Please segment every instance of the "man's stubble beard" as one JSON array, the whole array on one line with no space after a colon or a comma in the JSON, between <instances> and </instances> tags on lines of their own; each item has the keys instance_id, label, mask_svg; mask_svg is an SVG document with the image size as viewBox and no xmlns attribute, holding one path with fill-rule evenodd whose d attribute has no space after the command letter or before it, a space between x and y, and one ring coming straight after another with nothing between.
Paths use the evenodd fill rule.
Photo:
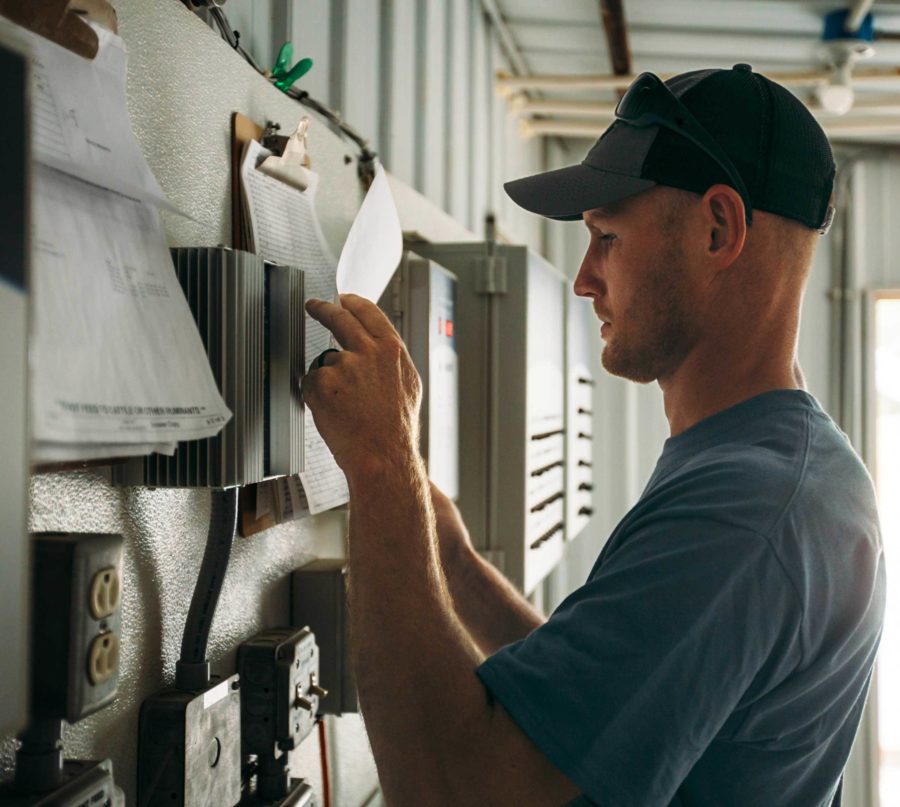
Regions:
<instances>
[{"instance_id":1,"label":"man's stubble beard","mask_svg":"<svg viewBox=\"0 0 900 807\"><path fill-rule=\"evenodd\" d=\"M649 272L626 310L619 314L611 329L610 337L601 355L601 363L608 373L639 383L649 383L669 375L680 365L694 343L689 289L680 245L673 239L669 249L659 260L655 269Z\"/></svg>"}]
</instances>

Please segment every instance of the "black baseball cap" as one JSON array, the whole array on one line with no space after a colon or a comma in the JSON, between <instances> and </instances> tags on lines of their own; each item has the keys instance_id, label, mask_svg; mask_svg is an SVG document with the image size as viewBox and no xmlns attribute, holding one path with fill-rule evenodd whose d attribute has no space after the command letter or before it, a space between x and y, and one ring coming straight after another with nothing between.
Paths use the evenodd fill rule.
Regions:
<instances>
[{"instance_id":1,"label":"black baseball cap","mask_svg":"<svg viewBox=\"0 0 900 807\"><path fill-rule=\"evenodd\" d=\"M804 104L793 93L741 63L730 69L711 69L686 72L663 82L649 73L637 78L619 104L616 119L593 146L582 163L508 182L504 186L508 195L521 207L552 219L578 220L583 212L627 198L660 184L701 194L714 184L723 183L736 188L754 209L790 218L824 232L830 224L835 165L830 145L824 131ZM651 98L655 85L670 102L662 116L622 114L623 104L646 88ZM655 119L664 125L646 123Z\"/></svg>"}]
</instances>

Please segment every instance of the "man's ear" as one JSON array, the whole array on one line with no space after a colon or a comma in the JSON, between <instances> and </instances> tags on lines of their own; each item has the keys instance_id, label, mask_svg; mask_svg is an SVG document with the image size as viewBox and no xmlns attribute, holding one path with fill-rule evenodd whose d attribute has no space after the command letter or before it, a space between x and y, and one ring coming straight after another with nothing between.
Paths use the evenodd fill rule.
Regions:
<instances>
[{"instance_id":1,"label":"man's ear","mask_svg":"<svg viewBox=\"0 0 900 807\"><path fill-rule=\"evenodd\" d=\"M719 269L725 269L733 263L742 252L748 232L743 201L739 193L732 187L722 184L712 186L707 190L702 199L708 234L706 249L707 255Z\"/></svg>"}]
</instances>

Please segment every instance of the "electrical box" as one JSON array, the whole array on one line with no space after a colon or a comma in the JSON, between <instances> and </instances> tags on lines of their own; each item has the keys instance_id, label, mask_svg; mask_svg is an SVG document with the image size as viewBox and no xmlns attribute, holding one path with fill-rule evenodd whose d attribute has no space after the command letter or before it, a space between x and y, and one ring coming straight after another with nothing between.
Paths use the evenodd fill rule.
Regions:
<instances>
[{"instance_id":1,"label":"electrical box","mask_svg":"<svg viewBox=\"0 0 900 807\"><path fill-rule=\"evenodd\" d=\"M454 331L460 363L460 462L461 466L459 506L477 547L496 557L502 552L502 571L527 594L531 592L561 559L564 541L566 496L565 481L565 279L548 262L527 248L489 243L415 244L416 252L443 265L457 276L457 311Z\"/></svg>"},{"instance_id":2,"label":"electrical box","mask_svg":"<svg viewBox=\"0 0 900 807\"><path fill-rule=\"evenodd\" d=\"M4 651L0 656L0 679L3 683L3 697L0 701L0 736L17 731L25 723L27 698L28 628L28 550L26 520L26 504L29 479L27 398L28 268L30 249L29 226L29 186L30 154L28 134L30 117L29 94L29 59L4 39L0 43L0 95L4 100L4 142L0 154L0 173L3 177L3 192L0 196L0 318L4 332L0 345L0 442L3 448L4 480L0 488L0 523L3 529L0 541L0 588L3 592L3 607L0 611L0 631L3 635Z\"/></svg>"},{"instance_id":3,"label":"electrical box","mask_svg":"<svg viewBox=\"0 0 900 807\"><path fill-rule=\"evenodd\" d=\"M292 750L313 731L319 707L319 699L326 691L319 684L319 654L315 636L309 628L275 628L263 631L240 645L238 649L237 665L242 684L242 743L244 754L260 755Z\"/></svg>"},{"instance_id":4,"label":"electrical box","mask_svg":"<svg viewBox=\"0 0 900 807\"><path fill-rule=\"evenodd\" d=\"M295 570L291 576L291 621L296 625L307 625L315 634L319 649L319 669L321 685L329 692L319 700L319 713L324 714L339 714L359 712L355 683L352 672L349 644L349 622L347 610L347 562L343 559L320 559Z\"/></svg>"},{"instance_id":5,"label":"electrical box","mask_svg":"<svg viewBox=\"0 0 900 807\"><path fill-rule=\"evenodd\" d=\"M173 457L154 454L115 466L115 479L119 484L176 487L227 487L257 483L270 476L298 474L303 470L303 406L298 382L303 365L304 291L302 269L265 263L259 256L219 246L215 248L175 248L172 252L176 273L198 327L217 385L233 416L219 434L209 439L180 442Z\"/></svg>"},{"instance_id":6,"label":"electrical box","mask_svg":"<svg viewBox=\"0 0 900 807\"><path fill-rule=\"evenodd\" d=\"M241 704L239 676L234 675L201 692L192 692L171 688L163 690L146 699L141 706L138 735L137 803L145 807L233 807L241 800Z\"/></svg>"},{"instance_id":7,"label":"electrical box","mask_svg":"<svg viewBox=\"0 0 900 807\"><path fill-rule=\"evenodd\" d=\"M108 760L98 761L65 760L61 775L62 783L58 788L40 793L25 794L17 791L14 784L0 785L0 806L5 807L126 807L124 793L114 782L112 761Z\"/></svg>"},{"instance_id":8,"label":"electrical box","mask_svg":"<svg viewBox=\"0 0 900 807\"><path fill-rule=\"evenodd\" d=\"M37 534L33 539L32 614L32 716L37 719L61 718L73 723L111 703L116 694L119 674L119 645L121 634L121 575L122 537L110 534Z\"/></svg>"},{"instance_id":9,"label":"electrical box","mask_svg":"<svg viewBox=\"0 0 900 807\"><path fill-rule=\"evenodd\" d=\"M599 348L596 344L599 322L588 299L569 296L567 318L567 375L566 382L567 404L567 428L566 485L567 493L566 538L571 541L586 528L594 512L594 476L593 469L595 389L596 381L594 370L598 360Z\"/></svg>"},{"instance_id":10,"label":"electrical box","mask_svg":"<svg viewBox=\"0 0 900 807\"><path fill-rule=\"evenodd\" d=\"M319 685L319 655L314 634L307 628L273 628L260 633L239 645L237 663L242 683L241 715L242 754L247 758L255 757L255 763L248 768L255 773L255 788L251 781L245 789L242 805L283 804L292 797L297 800L286 803L297 804L306 783L291 777L289 752L298 746L314 729L320 701L328 692Z\"/></svg>"},{"instance_id":11,"label":"electrical box","mask_svg":"<svg viewBox=\"0 0 900 807\"><path fill-rule=\"evenodd\" d=\"M423 392L420 452L426 461L431 480L450 498L458 499L459 479L459 376L456 343L456 277L437 263L406 251L399 267L379 303L402 336L421 379Z\"/></svg>"}]
</instances>

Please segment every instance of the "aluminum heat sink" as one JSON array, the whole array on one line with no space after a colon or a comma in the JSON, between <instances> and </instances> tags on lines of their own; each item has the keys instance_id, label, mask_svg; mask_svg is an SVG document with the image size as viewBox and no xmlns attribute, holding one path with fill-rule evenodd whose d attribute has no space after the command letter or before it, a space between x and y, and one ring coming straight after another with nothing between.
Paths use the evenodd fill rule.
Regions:
<instances>
[{"instance_id":1,"label":"aluminum heat sink","mask_svg":"<svg viewBox=\"0 0 900 807\"><path fill-rule=\"evenodd\" d=\"M257 255L222 247L208 248L173 248L173 265L206 349L213 375L232 417L219 434L209 439L180 442L173 457L155 454L117 465L114 479L121 484L167 487L226 487L257 483L269 476L299 473L303 468L303 413L299 390L299 375L303 366L303 272L297 268L267 264Z\"/></svg>"}]
</instances>

